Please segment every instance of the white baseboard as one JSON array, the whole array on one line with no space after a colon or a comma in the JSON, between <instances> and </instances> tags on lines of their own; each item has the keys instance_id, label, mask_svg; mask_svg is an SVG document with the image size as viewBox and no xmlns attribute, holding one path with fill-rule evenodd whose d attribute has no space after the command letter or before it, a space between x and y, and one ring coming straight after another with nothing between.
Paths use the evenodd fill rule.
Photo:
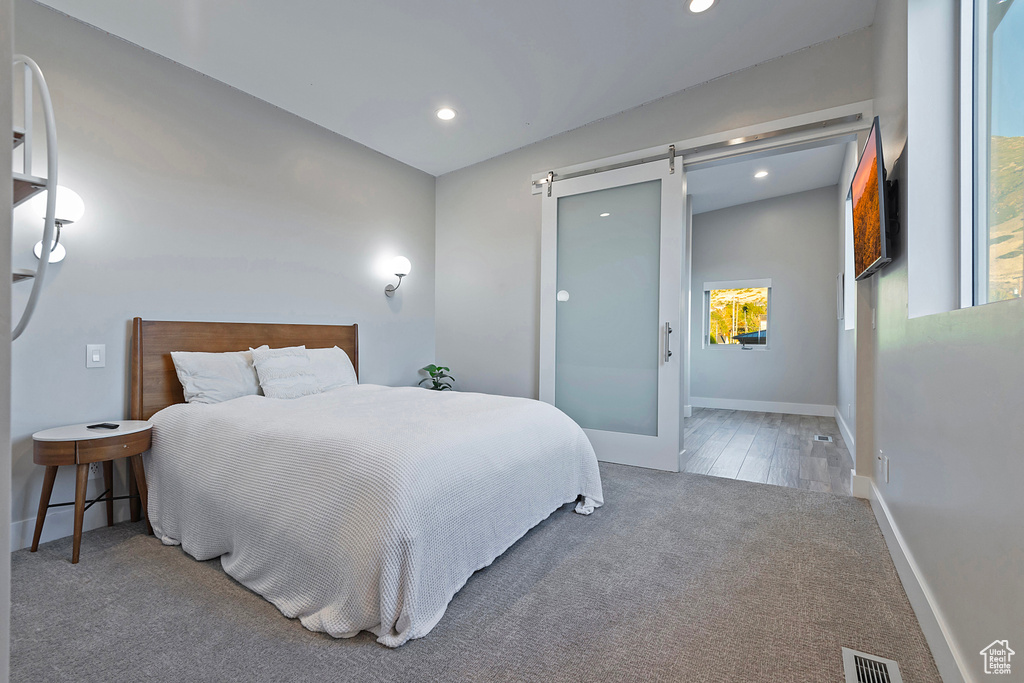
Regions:
<instances>
[{"instance_id":1,"label":"white baseboard","mask_svg":"<svg viewBox=\"0 0 1024 683\"><path fill-rule=\"evenodd\" d=\"M74 526L74 506L67 506L58 508L51 508L47 513L40 541L42 543L73 535ZM10 544L10 552L31 547L37 517L27 519L11 523ZM101 501L94 505L85 513L83 521L83 532L106 526L106 503ZM115 523L130 520L130 511L126 501L115 501L114 516Z\"/></svg>"},{"instance_id":2,"label":"white baseboard","mask_svg":"<svg viewBox=\"0 0 1024 683\"><path fill-rule=\"evenodd\" d=\"M876 484L869 479L871 491L870 499L873 512L884 537L905 591L921 627L943 681L949 683L957 681L975 683L966 664L967 659L957 650L947 623L938 604L892 516ZM857 479L868 479L862 476Z\"/></svg>"},{"instance_id":3,"label":"white baseboard","mask_svg":"<svg viewBox=\"0 0 1024 683\"><path fill-rule=\"evenodd\" d=\"M835 406L831 405L748 400L736 399L726 399L699 397L691 397L691 403L692 407L763 412L769 412L800 415L831 417L835 414Z\"/></svg>"},{"instance_id":4,"label":"white baseboard","mask_svg":"<svg viewBox=\"0 0 1024 683\"><path fill-rule=\"evenodd\" d=\"M871 500L871 490L874 482L870 477L862 476L856 474L856 470L852 468L851 473L852 492L851 492L854 497L867 500Z\"/></svg>"},{"instance_id":5,"label":"white baseboard","mask_svg":"<svg viewBox=\"0 0 1024 683\"><path fill-rule=\"evenodd\" d=\"M838 425L841 434L848 449L853 456L855 462L856 453L855 440L852 431L842 415L838 407L836 407L834 411L834 417Z\"/></svg>"},{"instance_id":6,"label":"white baseboard","mask_svg":"<svg viewBox=\"0 0 1024 683\"><path fill-rule=\"evenodd\" d=\"M693 405L684 405L683 410L683 417L686 418L692 417L692 413Z\"/></svg>"}]
</instances>

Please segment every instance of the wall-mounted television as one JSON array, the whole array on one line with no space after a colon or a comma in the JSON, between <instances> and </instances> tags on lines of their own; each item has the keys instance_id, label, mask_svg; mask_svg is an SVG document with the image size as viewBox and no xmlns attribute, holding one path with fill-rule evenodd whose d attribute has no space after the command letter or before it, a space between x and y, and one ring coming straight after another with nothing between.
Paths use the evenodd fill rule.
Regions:
<instances>
[{"instance_id":1,"label":"wall-mounted television","mask_svg":"<svg viewBox=\"0 0 1024 683\"><path fill-rule=\"evenodd\" d=\"M878 116L875 117L851 184L850 195L852 201L853 217L854 271L858 280L867 278L892 261L889 240L889 223L887 213L887 189Z\"/></svg>"}]
</instances>

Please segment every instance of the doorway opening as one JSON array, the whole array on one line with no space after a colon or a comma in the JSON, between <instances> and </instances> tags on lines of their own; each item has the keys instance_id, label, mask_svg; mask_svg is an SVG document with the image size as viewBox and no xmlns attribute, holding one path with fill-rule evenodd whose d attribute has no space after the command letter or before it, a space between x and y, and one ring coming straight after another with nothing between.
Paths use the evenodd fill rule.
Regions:
<instances>
[{"instance_id":1,"label":"doorway opening","mask_svg":"<svg viewBox=\"0 0 1024 683\"><path fill-rule=\"evenodd\" d=\"M732 157L688 168L689 242L689 374L684 385L683 412L684 470L689 472L849 495L853 459L837 419L841 335L845 333L843 303L846 195L843 189L847 166L856 160L856 133L808 147ZM814 439L818 435L830 436L831 442Z\"/></svg>"}]
</instances>

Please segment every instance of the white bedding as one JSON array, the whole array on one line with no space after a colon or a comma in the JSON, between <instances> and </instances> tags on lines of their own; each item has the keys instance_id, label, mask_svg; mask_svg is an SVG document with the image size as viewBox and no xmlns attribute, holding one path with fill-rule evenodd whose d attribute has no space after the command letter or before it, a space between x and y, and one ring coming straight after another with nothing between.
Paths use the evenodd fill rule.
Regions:
<instances>
[{"instance_id":1,"label":"white bedding","mask_svg":"<svg viewBox=\"0 0 1024 683\"><path fill-rule=\"evenodd\" d=\"M553 406L532 400L469 393L359 385L290 400L248 396L217 404L176 404L153 415L153 446L145 462L149 488L148 512L156 535L166 544L177 544L200 561L220 556L226 572L308 628L342 638L371 630L382 644L393 647L427 634L441 618L451 598L476 570L488 565L524 534L562 505L584 495L576 511L588 512L604 501L595 453L581 428Z\"/></svg>"}]
</instances>

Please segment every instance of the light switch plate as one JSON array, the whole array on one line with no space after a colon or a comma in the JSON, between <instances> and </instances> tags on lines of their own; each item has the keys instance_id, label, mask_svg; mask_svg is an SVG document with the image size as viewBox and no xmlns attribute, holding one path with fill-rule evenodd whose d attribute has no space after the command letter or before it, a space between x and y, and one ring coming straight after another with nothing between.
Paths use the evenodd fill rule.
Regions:
<instances>
[{"instance_id":1,"label":"light switch plate","mask_svg":"<svg viewBox=\"0 0 1024 683\"><path fill-rule=\"evenodd\" d=\"M101 368L105 367L105 344L89 344L87 347L87 359L86 368Z\"/></svg>"}]
</instances>

